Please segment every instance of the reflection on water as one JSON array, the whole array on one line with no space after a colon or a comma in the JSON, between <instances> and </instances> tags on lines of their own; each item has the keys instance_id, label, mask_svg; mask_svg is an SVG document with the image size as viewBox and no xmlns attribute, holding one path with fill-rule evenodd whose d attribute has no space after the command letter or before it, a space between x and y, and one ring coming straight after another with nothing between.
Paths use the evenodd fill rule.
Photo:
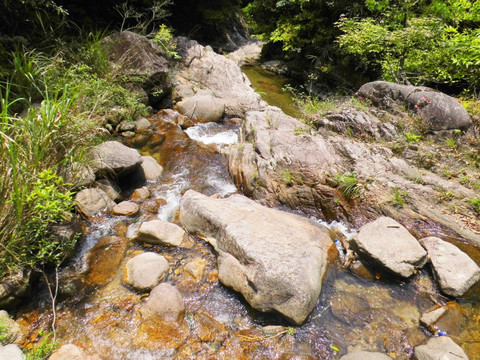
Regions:
<instances>
[{"instance_id":1,"label":"reflection on water","mask_svg":"<svg viewBox=\"0 0 480 360\"><path fill-rule=\"evenodd\" d=\"M284 113L293 117L299 117L300 113L297 105L293 99L293 94L290 92L283 89L285 85L289 84L289 79L285 77L277 75L270 71L262 69L260 66L245 66L241 69L248 77L253 87L269 105L279 107Z\"/></svg>"},{"instance_id":2,"label":"reflection on water","mask_svg":"<svg viewBox=\"0 0 480 360\"><path fill-rule=\"evenodd\" d=\"M215 254L210 245L198 238L190 237L181 247L172 248L134 243L128 243L125 258L115 267L109 266L108 261L117 261L119 255L114 251L126 251L123 247L107 246L105 251L97 253L101 261L91 261L92 266L104 266L99 269L89 269L88 274L101 273L105 268L112 272L112 280L105 285L95 285L91 282L92 276L84 276L82 288L60 298L57 308L57 334L61 344L70 343L78 344L108 360L139 359L291 359L296 358L333 360L353 350L368 350L384 352L396 359L410 359L414 347L433 335L419 325L419 319L422 313L449 300L440 295L428 267L409 279L401 282L360 264L353 272L345 269L337 259L333 259L326 276L319 301L307 322L302 326L291 328L276 314L262 314L254 310L235 292L219 284ZM155 216L174 221L181 194L190 187L208 195L218 193L225 195L237 191L230 179L225 158L216 151L215 145L200 145L175 125L158 118L154 119L154 131L164 140L146 146L141 151L156 157L166 171L160 181L147 184L150 191L161 205L155 215L143 210L138 219L126 220L122 217L97 218L90 226L77 256L77 262L85 266L84 254L105 236L132 237L141 220ZM122 284L123 268L128 260L142 251L154 251L166 257L171 267L164 281L175 286L185 299L185 318L177 324L150 324L140 318L139 309L147 296ZM480 352L480 284L457 301L466 320L453 336L473 360ZM24 328L23 346L29 346L42 338L41 331L48 330L53 319L45 289L35 292L30 306L18 313L19 321ZM476 262L480 263L480 250L459 242L460 247L471 255ZM348 237L352 233L340 223L330 225ZM61 281L67 289L71 281L66 275ZM233 131L219 126L214 130L219 133ZM200 136L199 140L216 136L215 132ZM332 245L332 255L336 253Z\"/></svg>"}]
</instances>

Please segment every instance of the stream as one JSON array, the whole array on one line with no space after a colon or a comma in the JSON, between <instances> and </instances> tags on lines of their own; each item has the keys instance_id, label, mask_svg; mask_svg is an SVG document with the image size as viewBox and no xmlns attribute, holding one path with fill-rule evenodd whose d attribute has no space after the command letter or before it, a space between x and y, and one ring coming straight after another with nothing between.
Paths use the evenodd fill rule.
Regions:
<instances>
[{"instance_id":1,"label":"stream","mask_svg":"<svg viewBox=\"0 0 480 360\"><path fill-rule=\"evenodd\" d=\"M141 203L141 212L136 218L108 215L98 216L86 225L85 234L79 242L75 256L60 274L61 291L57 303L56 333L60 344L73 343L108 360L193 359L336 359L355 350L381 351L396 359L411 359L414 347L434 335L419 324L419 317L425 312L439 305L449 306L448 318L442 323L443 328L465 351L471 359L480 359L480 283L454 302L440 295L429 269L425 268L407 280L397 280L359 264L351 269L345 269L333 245L329 252L330 264L317 306L303 326L292 327L275 314L264 314L252 309L239 294L219 283L215 254L211 246L201 239L191 236L181 247L171 248L135 243L130 240L141 222L157 218L178 223L179 199L188 188L208 195L217 194L224 196L238 192L228 173L228 162L222 152L225 147L238 141L238 124L227 119L221 123L196 125L184 131L170 121L169 115L160 113L150 118L155 136L141 149L142 155L152 155L165 169L160 181L147 183L151 196ZM138 310L147 296L122 283L124 265L130 258L144 251L153 251L163 255L169 262L170 268L164 281L175 286L183 295L185 306L185 321L172 325L143 323ZM40 341L51 328L53 317L50 299L40 281L30 300L16 315L24 331L20 344L27 349ZM480 250L455 239L445 239L454 242L480 265ZM349 236L353 230L337 223L328 224L336 236ZM271 84L272 75L264 76L256 69L257 83ZM251 80L258 91L256 82Z\"/></svg>"}]
</instances>

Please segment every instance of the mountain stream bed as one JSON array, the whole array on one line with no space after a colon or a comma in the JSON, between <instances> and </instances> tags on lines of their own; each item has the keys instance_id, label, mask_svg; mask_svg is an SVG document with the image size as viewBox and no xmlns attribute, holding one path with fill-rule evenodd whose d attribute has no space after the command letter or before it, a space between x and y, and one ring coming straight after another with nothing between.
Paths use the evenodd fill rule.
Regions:
<instances>
[{"instance_id":1,"label":"mountain stream bed","mask_svg":"<svg viewBox=\"0 0 480 360\"><path fill-rule=\"evenodd\" d=\"M142 154L153 156L165 169L160 181L146 184L152 196L141 203L141 213L135 218L107 215L94 218L86 226L84 236L80 239L75 257L59 274L60 291L56 309L56 335L60 344L73 343L108 360L193 359L336 359L353 350L368 350L384 352L396 359L411 359L414 347L435 335L420 325L419 319L424 312L444 304L449 310L440 325L465 351L471 359L480 359L480 283L471 289L464 297L453 300L441 296L427 267L407 280L393 279L359 264L349 269L344 267L333 244L329 252L330 264L317 306L303 326L292 327L277 315L261 313L252 309L239 294L219 283L214 249L202 239L192 236L179 247L172 248L135 243L130 239L142 221L157 218L177 222L179 201L183 192L192 189L210 195L218 193L224 196L238 192L229 175L227 160L221 151L225 146L238 141L238 124L228 119L219 124L200 124L183 131L164 114L151 117L154 134L148 145L141 147ZM145 250L157 252L168 260L170 268L164 281L176 287L185 299L185 318L175 324L150 323L142 321L138 309L148 296L122 283L124 264L135 255ZM50 298L42 282L38 281L31 300L17 312L16 316L23 329L21 344L27 348L39 342L51 328L53 317ZM480 265L480 249L454 239L446 239L455 242ZM332 236L349 236L349 231L339 223L332 226Z\"/></svg>"}]
</instances>

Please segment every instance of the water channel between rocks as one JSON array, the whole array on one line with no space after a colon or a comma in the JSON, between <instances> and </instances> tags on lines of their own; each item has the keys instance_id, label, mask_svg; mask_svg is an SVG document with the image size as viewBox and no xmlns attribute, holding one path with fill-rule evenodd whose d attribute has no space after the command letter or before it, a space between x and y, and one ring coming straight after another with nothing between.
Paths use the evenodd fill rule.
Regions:
<instances>
[{"instance_id":1,"label":"water channel between rocks","mask_svg":"<svg viewBox=\"0 0 480 360\"><path fill-rule=\"evenodd\" d=\"M397 359L410 359L414 347L433 335L419 325L420 314L440 304L447 304L449 300L440 295L428 269L421 270L410 279L399 281L360 266L351 271L343 267L333 246L330 251L331 265L327 273L318 304L305 324L298 327L291 327L278 316L256 312L236 293L218 283L215 254L211 246L199 238L191 237L178 248L143 245L128 241L140 222L158 217L176 222L179 201L183 192L192 189L210 195L218 193L225 196L237 191L229 176L226 158L220 148L237 141L238 124L227 121L221 124L196 125L185 132L168 120L168 115L151 117L155 132L149 144L141 149L143 154L154 156L165 170L161 180L147 184L152 196L141 204L141 212L136 219L108 215L96 218L92 221L78 247L78 253L61 275L62 294L57 307L57 335L61 343L75 343L107 359L298 359L336 359L350 351L360 349L384 352ZM147 297L122 283L123 269L127 260L145 250L158 252L168 259L170 269L164 281L177 287L184 297L186 313L184 321L176 325L142 322L138 309ZM462 346L471 359L480 359L480 284L455 303L449 303L455 310L443 329ZM48 295L39 287L29 306L19 312L18 319L26 331L22 344L28 347L40 339L44 330L49 331L52 317ZM480 264L480 250L462 243L458 243L476 262ZM100 247L97 243L110 236L118 236L117 241ZM90 258L87 265L86 256L89 252Z\"/></svg>"}]
</instances>

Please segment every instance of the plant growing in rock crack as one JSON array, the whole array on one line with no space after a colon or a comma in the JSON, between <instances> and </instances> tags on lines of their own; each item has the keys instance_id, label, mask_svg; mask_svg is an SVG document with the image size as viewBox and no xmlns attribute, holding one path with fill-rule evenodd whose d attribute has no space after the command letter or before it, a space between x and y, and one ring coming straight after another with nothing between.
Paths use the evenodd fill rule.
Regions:
<instances>
[{"instance_id":1,"label":"plant growing in rock crack","mask_svg":"<svg viewBox=\"0 0 480 360\"><path fill-rule=\"evenodd\" d=\"M293 184L293 177L291 172L287 170L283 170L282 172L284 179L286 185L288 186L292 186Z\"/></svg>"},{"instance_id":2,"label":"plant growing in rock crack","mask_svg":"<svg viewBox=\"0 0 480 360\"><path fill-rule=\"evenodd\" d=\"M447 146L451 148L453 148L457 146L457 141L455 139L451 138L447 138L446 141Z\"/></svg>"},{"instance_id":3,"label":"plant growing in rock crack","mask_svg":"<svg viewBox=\"0 0 480 360\"><path fill-rule=\"evenodd\" d=\"M342 193L345 198L349 200L359 197L363 191L363 187L358 181L356 174L353 172L346 172L342 174L338 173L334 175L334 181L337 187Z\"/></svg>"},{"instance_id":4,"label":"plant growing in rock crack","mask_svg":"<svg viewBox=\"0 0 480 360\"><path fill-rule=\"evenodd\" d=\"M416 135L412 133L408 132L404 134L405 138L406 141L411 144L415 144L418 143L421 138L421 135Z\"/></svg>"},{"instance_id":5,"label":"plant growing in rock crack","mask_svg":"<svg viewBox=\"0 0 480 360\"><path fill-rule=\"evenodd\" d=\"M470 200L470 203L474 209L479 215L480 213L480 197L477 197Z\"/></svg>"},{"instance_id":6,"label":"plant growing in rock crack","mask_svg":"<svg viewBox=\"0 0 480 360\"><path fill-rule=\"evenodd\" d=\"M392 205L396 207L403 208L407 195L408 194L404 191L402 191L397 187L396 186L393 190L392 194L393 196Z\"/></svg>"}]
</instances>

